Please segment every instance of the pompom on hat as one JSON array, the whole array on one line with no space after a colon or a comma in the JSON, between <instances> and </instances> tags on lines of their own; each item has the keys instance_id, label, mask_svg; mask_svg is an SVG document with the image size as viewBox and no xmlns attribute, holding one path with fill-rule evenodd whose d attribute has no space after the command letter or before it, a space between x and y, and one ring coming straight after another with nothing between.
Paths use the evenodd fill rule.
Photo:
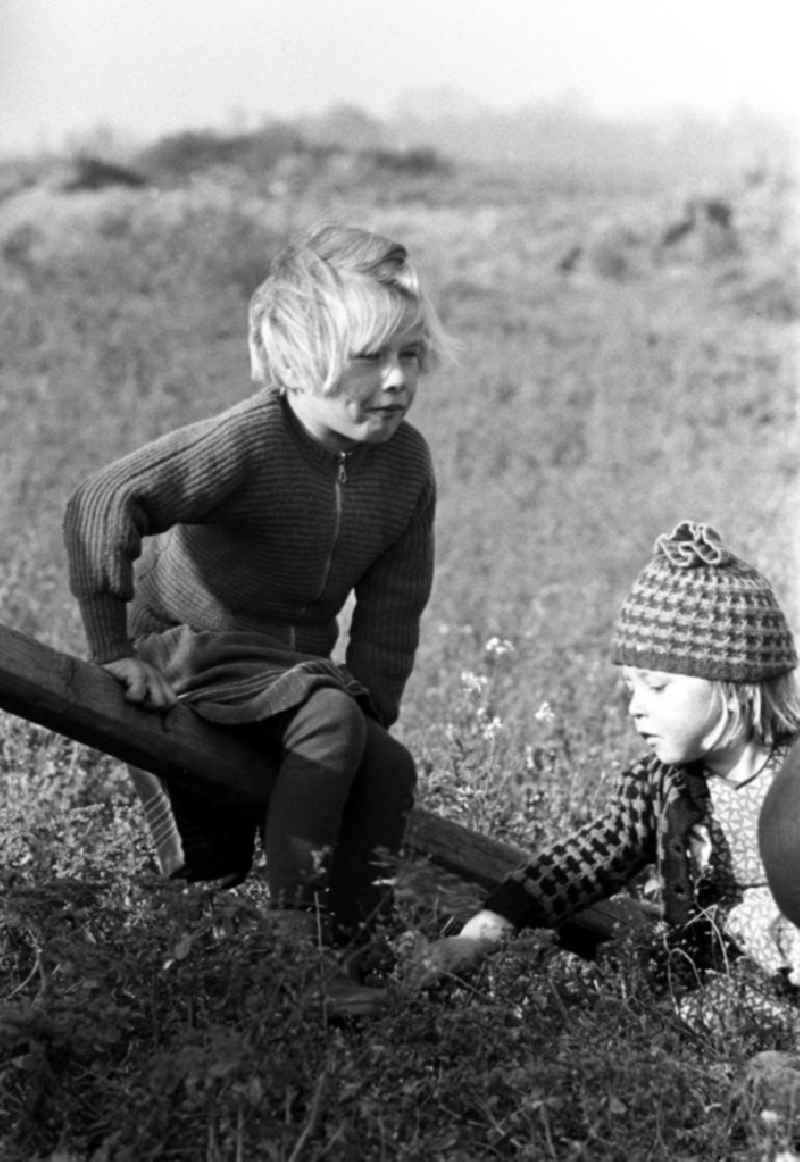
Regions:
<instances>
[{"instance_id":1,"label":"pompom on hat","mask_svg":"<svg viewBox=\"0 0 800 1162\"><path fill-rule=\"evenodd\" d=\"M723 545L719 533L707 524L685 521L656 539L652 558L639 574L616 619L612 640L612 661L616 664L689 675L712 680L756 683L791 672L798 663L793 635L768 581L752 566L730 553Z\"/></svg>"}]
</instances>

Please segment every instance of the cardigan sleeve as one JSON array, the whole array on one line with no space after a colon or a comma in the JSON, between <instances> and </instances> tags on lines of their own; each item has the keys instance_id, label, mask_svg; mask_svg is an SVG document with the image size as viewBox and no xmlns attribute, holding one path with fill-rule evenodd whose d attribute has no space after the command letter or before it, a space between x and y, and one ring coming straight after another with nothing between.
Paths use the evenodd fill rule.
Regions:
<instances>
[{"instance_id":1,"label":"cardigan sleeve","mask_svg":"<svg viewBox=\"0 0 800 1162\"><path fill-rule=\"evenodd\" d=\"M165 531L177 523L197 521L210 512L239 486L247 470L246 446L254 424L243 422L244 411L234 409L222 415L179 429L152 442L94 473L75 490L66 506L63 528L68 557L71 593L78 599L92 659L102 663L133 652L128 636L126 606L133 596L133 564L141 553L143 538Z\"/></svg>"},{"instance_id":2,"label":"cardigan sleeve","mask_svg":"<svg viewBox=\"0 0 800 1162\"><path fill-rule=\"evenodd\" d=\"M573 913L613 894L655 858L656 842L654 764L649 760L642 760L623 773L614 798L607 812L594 822L585 825L566 839L553 844L508 877L486 900L484 907L506 918L517 927L556 927Z\"/></svg>"},{"instance_id":3,"label":"cardigan sleeve","mask_svg":"<svg viewBox=\"0 0 800 1162\"><path fill-rule=\"evenodd\" d=\"M367 571L355 587L356 600L346 655L346 664L351 673L369 689L381 723L388 728L397 718L403 691L412 670L419 637L420 618L430 595L434 568L434 525L436 502L436 489L433 471L429 464L427 476L411 520L401 536Z\"/></svg>"}]
</instances>

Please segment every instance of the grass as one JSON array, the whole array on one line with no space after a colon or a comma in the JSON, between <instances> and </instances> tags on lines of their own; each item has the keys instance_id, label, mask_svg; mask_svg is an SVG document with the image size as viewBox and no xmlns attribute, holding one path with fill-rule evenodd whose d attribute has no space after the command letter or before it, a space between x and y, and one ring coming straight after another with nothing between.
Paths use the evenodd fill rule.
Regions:
<instances>
[{"instance_id":1,"label":"grass","mask_svg":"<svg viewBox=\"0 0 800 1162\"><path fill-rule=\"evenodd\" d=\"M162 190L65 195L24 188L0 205L1 443L0 619L55 645L80 653L83 633L68 588L59 524L66 495L90 469L173 426L221 408L249 392L244 308L268 253L294 228L323 217L362 222L402 238L422 261L462 356L422 386L414 419L430 439L440 484L437 579L398 730L419 761L421 802L482 831L534 847L603 804L620 765L637 753L606 653L612 615L658 533L686 516L708 520L770 576L797 628L796 258L792 184L778 169L762 184L729 187L739 246L716 254L695 237L674 254L654 243L686 192L679 183L642 190L482 175L462 168L430 178L377 171L353 185L339 163L280 196L256 175L231 168ZM582 966L537 932L522 939L468 983L417 996L396 986L386 1015L341 1029L307 996L324 967L282 945L265 918L259 878L228 895L158 883L143 838L140 814L120 765L10 716L0 718L0 875L0 1153L10 1160L227 1159L738 1159L775 1157L798 1129L792 1108L764 1121L752 1094L734 1103L730 1087L753 1050L780 1043L731 1012L725 1034L693 1034L677 1021L669 992L631 950ZM409 923L432 936L474 906L480 895L422 863L402 867L399 901ZM583 254L573 274L561 273L558 262L576 244Z\"/></svg>"}]
</instances>

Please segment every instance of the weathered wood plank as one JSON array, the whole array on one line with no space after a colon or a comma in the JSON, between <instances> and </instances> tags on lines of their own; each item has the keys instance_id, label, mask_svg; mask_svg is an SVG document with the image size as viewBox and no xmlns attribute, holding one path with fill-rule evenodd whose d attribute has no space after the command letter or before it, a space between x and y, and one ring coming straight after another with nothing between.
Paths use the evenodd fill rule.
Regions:
<instances>
[{"instance_id":1,"label":"weathered wood plank","mask_svg":"<svg viewBox=\"0 0 800 1162\"><path fill-rule=\"evenodd\" d=\"M146 711L127 702L117 681L100 667L63 653L6 626L0 625L0 708L94 748L157 773L164 778L257 804L267 802L269 788L264 756L227 729L208 723L180 704L165 713ZM421 808L413 808L408 825L405 845L459 876L491 890L514 868L525 861L525 852L511 845L492 839ZM572 918L580 928L590 933L607 933L610 913L602 903Z\"/></svg>"},{"instance_id":2,"label":"weathered wood plank","mask_svg":"<svg viewBox=\"0 0 800 1162\"><path fill-rule=\"evenodd\" d=\"M92 747L176 781L197 786L206 785L218 792L230 792L253 802L266 802L268 796L263 759L231 733L206 723L187 708L179 705L164 713L145 711L126 702L120 683L100 667L55 650L8 627L0 626L0 707Z\"/></svg>"},{"instance_id":3,"label":"weathered wood plank","mask_svg":"<svg viewBox=\"0 0 800 1162\"><path fill-rule=\"evenodd\" d=\"M225 729L208 724L186 707L178 706L163 714L145 711L126 702L120 685L100 667L53 649L17 631L0 625L0 708L87 745L181 783L228 794L253 803L266 803L264 756ZM516 847L487 837L421 808L413 808L407 829L406 846L459 876L491 890L512 869L525 861L525 853ZM581 925L592 928L594 916L602 929L607 926L602 905L581 914Z\"/></svg>"},{"instance_id":4,"label":"weathered wood plank","mask_svg":"<svg viewBox=\"0 0 800 1162\"><path fill-rule=\"evenodd\" d=\"M406 846L427 855L437 864L461 877L489 889L496 887L509 872L526 861L526 854L521 849L473 831L460 824L416 807L412 812L406 830Z\"/></svg>"},{"instance_id":5,"label":"weathered wood plank","mask_svg":"<svg viewBox=\"0 0 800 1162\"><path fill-rule=\"evenodd\" d=\"M209 724L180 704L165 713L144 710L126 702L120 684L102 668L56 650L13 629L0 625L0 708L44 726L87 745L181 783L230 794L260 804L268 799L264 756L240 740L234 732ZM521 853L424 810L414 809L408 832L408 845L429 855L432 859L459 875L490 887L521 859Z\"/></svg>"},{"instance_id":6,"label":"weathered wood plank","mask_svg":"<svg viewBox=\"0 0 800 1162\"><path fill-rule=\"evenodd\" d=\"M0 708L44 726L87 745L181 783L230 794L255 803L267 802L264 756L240 740L234 732L209 724L183 705L162 713L144 710L126 702L120 684L102 668L56 650L13 629L0 625ZM522 852L416 807L408 825L407 844L459 875L491 888L524 858Z\"/></svg>"}]
</instances>

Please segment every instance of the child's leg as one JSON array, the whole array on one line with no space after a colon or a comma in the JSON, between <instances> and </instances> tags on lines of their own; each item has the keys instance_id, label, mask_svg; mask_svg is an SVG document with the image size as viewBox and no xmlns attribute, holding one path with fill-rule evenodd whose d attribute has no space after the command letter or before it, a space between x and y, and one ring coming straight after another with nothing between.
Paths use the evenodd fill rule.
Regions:
<instances>
[{"instance_id":1,"label":"child's leg","mask_svg":"<svg viewBox=\"0 0 800 1162\"><path fill-rule=\"evenodd\" d=\"M393 896L391 884L375 882L393 877L393 868L386 866L385 856L394 857L400 849L408 813L413 803L416 774L413 760L408 750L372 719L367 719L367 739L362 762L356 774L345 809L331 872L330 909L338 926L343 932L354 931L364 922L389 913Z\"/></svg>"},{"instance_id":2,"label":"child's leg","mask_svg":"<svg viewBox=\"0 0 800 1162\"><path fill-rule=\"evenodd\" d=\"M272 789L264 833L264 841L271 898L276 906L312 906L317 897L325 907L332 852L338 842L344 809L357 771L361 763L367 736L366 719L356 703L348 694L336 689L320 689L286 719L264 724L265 732L279 730L283 754Z\"/></svg>"},{"instance_id":3,"label":"child's leg","mask_svg":"<svg viewBox=\"0 0 800 1162\"><path fill-rule=\"evenodd\" d=\"M220 879L224 886L231 886L245 878L251 866L258 815L256 808L227 802L218 802L198 796L183 788L167 784L155 775L129 764L128 770L141 800L146 822L161 873L171 878L184 878L190 881Z\"/></svg>"},{"instance_id":4,"label":"child's leg","mask_svg":"<svg viewBox=\"0 0 800 1162\"><path fill-rule=\"evenodd\" d=\"M160 871L165 877L182 873L187 863L183 842L167 791L162 781L155 775L128 763L129 774L139 796Z\"/></svg>"}]
</instances>

